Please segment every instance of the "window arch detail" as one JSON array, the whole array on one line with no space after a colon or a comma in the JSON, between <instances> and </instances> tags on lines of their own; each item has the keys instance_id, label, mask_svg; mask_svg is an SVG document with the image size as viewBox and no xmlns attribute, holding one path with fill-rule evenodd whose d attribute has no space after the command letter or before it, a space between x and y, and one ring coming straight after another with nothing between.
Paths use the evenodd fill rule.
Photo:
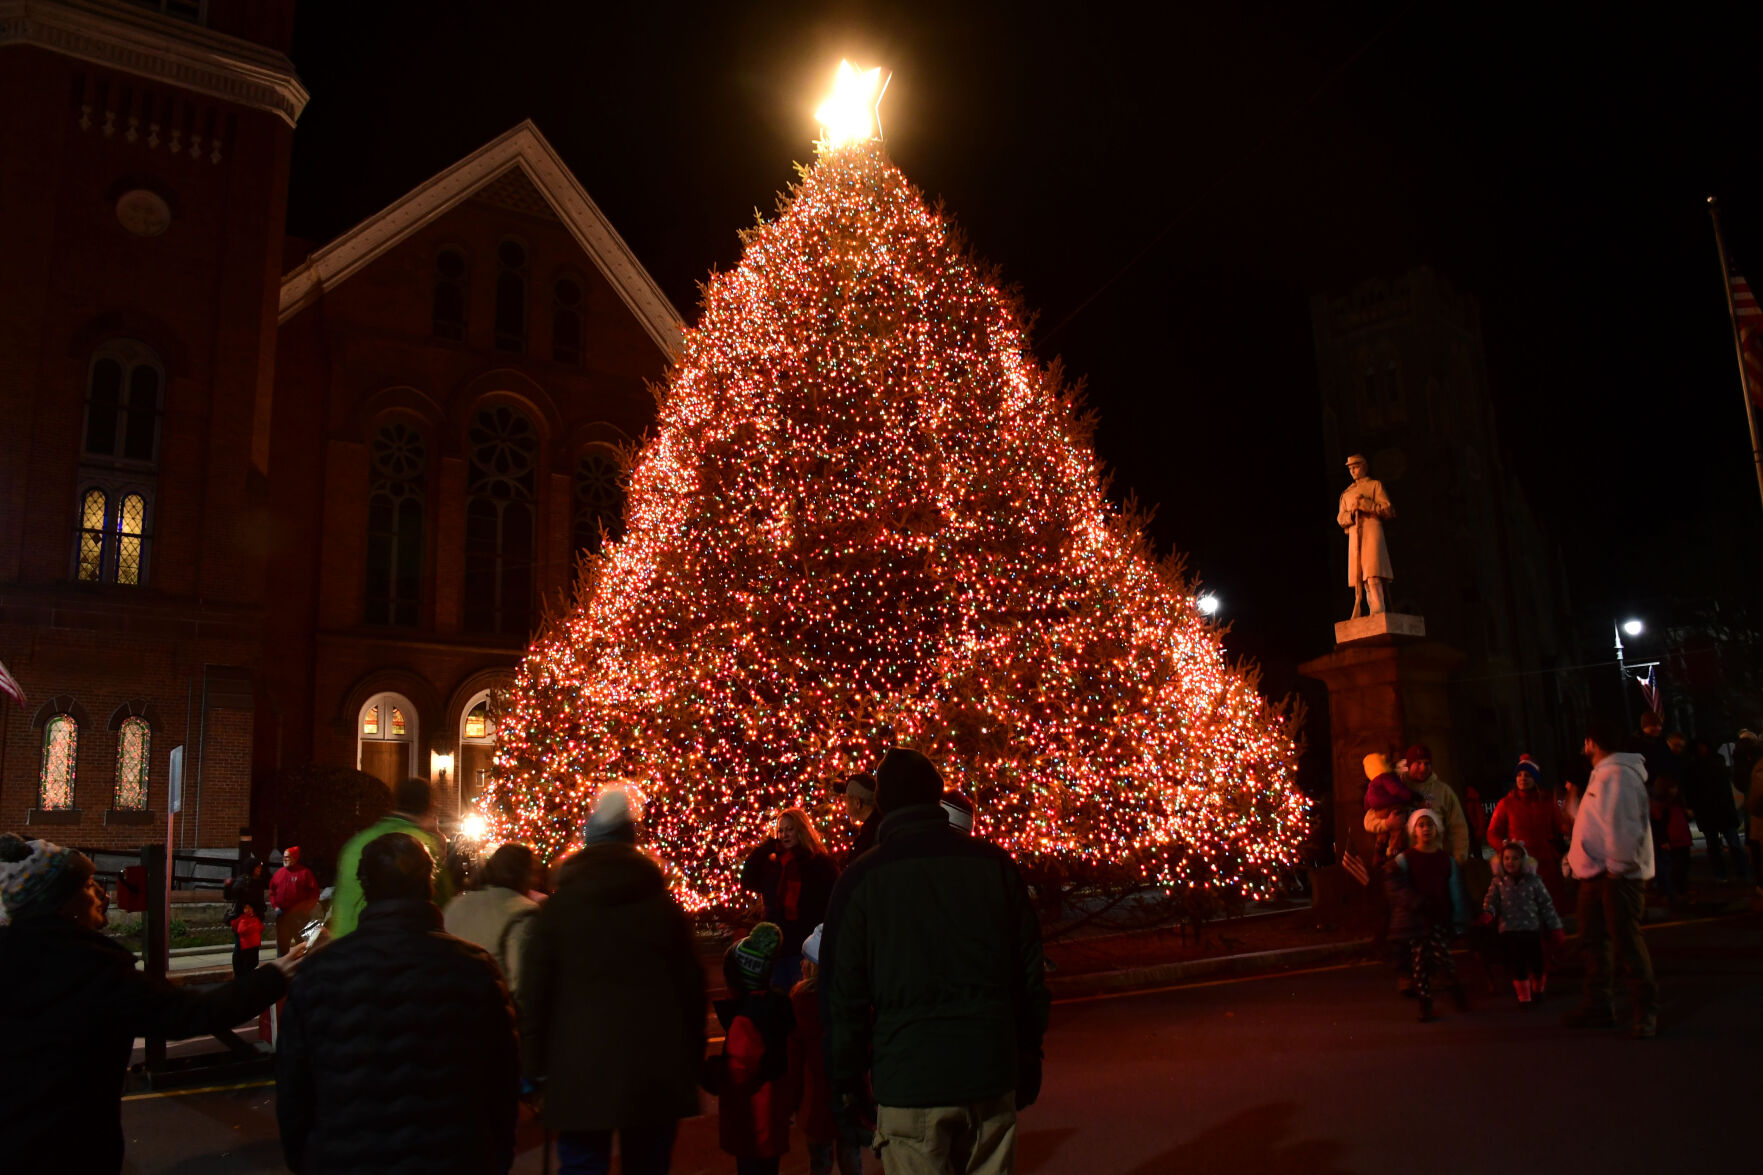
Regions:
<instances>
[{"instance_id":1,"label":"window arch detail","mask_svg":"<svg viewBox=\"0 0 1763 1175\"><path fill-rule=\"evenodd\" d=\"M382 781L389 787L414 774L418 727L416 710L407 697L396 693L384 692L370 697L362 706L357 717L358 768Z\"/></svg>"},{"instance_id":2,"label":"window arch detail","mask_svg":"<svg viewBox=\"0 0 1763 1175\"><path fill-rule=\"evenodd\" d=\"M526 312L528 256L525 246L517 240L507 238L498 247L494 331L494 345L499 350L522 353L526 350Z\"/></svg>"},{"instance_id":3,"label":"window arch detail","mask_svg":"<svg viewBox=\"0 0 1763 1175\"><path fill-rule=\"evenodd\" d=\"M624 534L625 472L616 454L606 448L590 448L578 458L574 476L573 540L575 549L599 553L604 539L616 540Z\"/></svg>"},{"instance_id":4,"label":"window arch detail","mask_svg":"<svg viewBox=\"0 0 1763 1175\"><path fill-rule=\"evenodd\" d=\"M366 573L365 620L370 625L410 626L418 623L424 553L424 494L427 469L426 448L421 433L410 423L392 422L382 427L371 442Z\"/></svg>"},{"instance_id":5,"label":"window arch detail","mask_svg":"<svg viewBox=\"0 0 1763 1175\"><path fill-rule=\"evenodd\" d=\"M123 811L145 811L148 807L150 768L151 730L145 718L133 716L121 722L118 732L116 775L112 808Z\"/></svg>"},{"instance_id":6,"label":"window arch detail","mask_svg":"<svg viewBox=\"0 0 1763 1175\"><path fill-rule=\"evenodd\" d=\"M524 637L528 633L532 598L535 533L534 497L539 437L530 419L506 404L480 409L468 429L469 470L465 546L464 619L466 630Z\"/></svg>"},{"instance_id":7,"label":"window arch detail","mask_svg":"<svg viewBox=\"0 0 1763 1175\"><path fill-rule=\"evenodd\" d=\"M467 320L467 286L468 268L464 254L457 248L447 247L436 253L432 309L432 332L435 337L459 341L464 339Z\"/></svg>"},{"instance_id":8,"label":"window arch detail","mask_svg":"<svg viewBox=\"0 0 1763 1175\"><path fill-rule=\"evenodd\" d=\"M82 456L85 461L114 462L150 467L157 462L163 392L165 381L163 366L154 351L132 339L116 339L105 343L95 351L88 371L85 425L82 442Z\"/></svg>"},{"instance_id":9,"label":"window arch detail","mask_svg":"<svg viewBox=\"0 0 1763 1175\"><path fill-rule=\"evenodd\" d=\"M42 760L37 808L44 811L72 811L75 806L75 791L77 760L78 725L72 714L60 713L50 718L43 727Z\"/></svg>"},{"instance_id":10,"label":"window arch detail","mask_svg":"<svg viewBox=\"0 0 1763 1175\"><path fill-rule=\"evenodd\" d=\"M151 497L147 488L130 483L105 482L97 484L87 483L80 492L76 507L75 578L84 582L104 582L138 587L147 581L147 559L150 542Z\"/></svg>"}]
</instances>

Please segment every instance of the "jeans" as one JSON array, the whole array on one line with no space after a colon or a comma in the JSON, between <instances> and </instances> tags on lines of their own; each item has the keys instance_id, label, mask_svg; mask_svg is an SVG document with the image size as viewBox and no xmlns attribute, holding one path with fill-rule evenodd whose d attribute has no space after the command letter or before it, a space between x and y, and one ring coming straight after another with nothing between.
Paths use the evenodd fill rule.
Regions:
<instances>
[{"instance_id":1,"label":"jeans","mask_svg":"<svg viewBox=\"0 0 1763 1175\"><path fill-rule=\"evenodd\" d=\"M856 1142L841 1137L838 1141L807 1141L810 1175L829 1175L837 1169L838 1175L862 1175L862 1146Z\"/></svg>"},{"instance_id":2,"label":"jeans","mask_svg":"<svg viewBox=\"0 0 1763 1175\"><path fill-rule=\"evenodd\" d=\"M622 1171L627 1175L667 1175L677 1130L676 1121L662 1126L622 1129L618 1131L621 1149ZM561 1175L606 1175L611 1169L612 1131L564 1131L557 1134L558 1169Z\"/></svg>"},{"instance_id":3,"label":"jeans","mask_svg":"<svg viewBox=\"0 0 1763 1175\"><path fill-rule=\"evenodd\" d=\"M1727 872L1723 848L1731 853L1735 872L1742 881L1747 875L1747 854L1737 828L1731 828L1723 831L1703 831L1707 844L1708 854L1714 875L1717 879L1725 879Z\"/></svg>"},{"instance_id":4,"label":"jeans","mask_svg":"<svg viewBox=\"0 0 1763 1175\"><path fill-rule=\"evenodd\" d=\"M920 1108L879 1106L877 1113L876 1143L886 1175L1006 1175L1014 1169L1016 1134L1015 1092L997 1098L958 1106Z\"/></svg>"},{"instance_id":5,"label":"jeans","mask_svg":"<svg viewBox=\"0 0 1763 1175\"><path fill-rule=\"evenodd\" d=\"M1588 1012L1613 1015L1616 957L1619 950L1637 986L1636 1016L1643 1020L1657 1016L1658 988L1647 946L1640 931L1646 905L1642 881L1605 876L1580 882L1577 911L1587 968L1583 1007Z\"/></svg>"}]
</instances>

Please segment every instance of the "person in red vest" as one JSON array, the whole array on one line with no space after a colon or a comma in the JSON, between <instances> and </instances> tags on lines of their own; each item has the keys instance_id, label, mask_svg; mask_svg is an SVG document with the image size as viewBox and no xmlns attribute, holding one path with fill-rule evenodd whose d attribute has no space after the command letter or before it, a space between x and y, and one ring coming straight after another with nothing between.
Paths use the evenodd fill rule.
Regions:
<instances>
[{"instance_id":1,"label":"person in red vest","mask_svg":"<svg viewBox=\"0 0 1763 1175\"><path fill-rule=\"evenodd\" d=\"M269 901L276 911L276 934L278 955L288 953L293 940L307 920L320 895L320 888L312 870L301 862L300 846L289 846L283 849L283 865L270 879L268 890Z\"/></svg>"}]
</instances>

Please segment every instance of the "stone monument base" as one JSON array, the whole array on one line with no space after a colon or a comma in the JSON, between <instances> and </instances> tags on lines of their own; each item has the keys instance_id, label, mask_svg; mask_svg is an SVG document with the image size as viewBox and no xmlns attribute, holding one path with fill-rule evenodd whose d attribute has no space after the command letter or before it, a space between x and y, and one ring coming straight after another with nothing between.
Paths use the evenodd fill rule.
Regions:
<instances>
[{"instance_id":1,"label":"stone monument base","mask_svg":"<svg viewBox=\"0 0 1763 1175\"><path fill-rule=\"evenodd\" d=\"M1369 864L1372 858L1372 838L1362 827L1365 778L1361 760L1369 753L1388 754L1394 762L1411 743L1427 744L1439 777L1457 783L1446 680L1464 659L1462 652L1403 630L1417 626L1424 633L1424 620L1414 615L1383 613L1337 624L1337 633L1348 628L1355 634L1332 653L1300 665L1302 674L1323 681L1329 690L1334 845L1333 861L1349 848ZM1348 899L1365 888L1330 877L1335 900Z\"/></svg>"},{"instance_id":2,"label":"stone monument base","mask_svg":"<svg viewBox=\"0 0 1763 1175\"><path fill-rule=\"evenodd\" d=\"M1334 629L1337 646L1378 637L1395 636L1422 638L1427 634L1424 618L1413 614L1383 612L1368 615L1336 623Z\"/></svg>"}]
</instances>

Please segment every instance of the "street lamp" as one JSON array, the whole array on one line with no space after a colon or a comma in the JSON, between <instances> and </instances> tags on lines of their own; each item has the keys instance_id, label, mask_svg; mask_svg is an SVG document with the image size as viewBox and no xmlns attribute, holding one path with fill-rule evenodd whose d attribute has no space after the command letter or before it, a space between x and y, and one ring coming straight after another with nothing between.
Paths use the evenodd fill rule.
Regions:
<instances>
[{"instance_id":1,"label":"street lamp","mask_svg":"<svg viewBox=\"0 0 1763 1175\"><path fill-rule=\"evenodd\" d=\"M1209 592L1199 596L1196 602L1199 609L1204 615L1211 617L1217 614L1221 606L1220 598L1215 594Z\"/></svg>"},{"instance_id":2,"label":"street lamp","mask_svg":"<svg viewBox=\"0 0 1763 1175\"><path fill-rule=\"evenodd\" d=\"M1637 618L1631 618L1618 624L1613 623L1614 645L1619 673L1619 680L1624 710L1625 730L1632 725L1632 716L1631 705L1627 691L1627 674L1622 636L1625 632L1630 638L1637 637L1644 631L1644 624Z\"/></svg>"}]
</instances>

